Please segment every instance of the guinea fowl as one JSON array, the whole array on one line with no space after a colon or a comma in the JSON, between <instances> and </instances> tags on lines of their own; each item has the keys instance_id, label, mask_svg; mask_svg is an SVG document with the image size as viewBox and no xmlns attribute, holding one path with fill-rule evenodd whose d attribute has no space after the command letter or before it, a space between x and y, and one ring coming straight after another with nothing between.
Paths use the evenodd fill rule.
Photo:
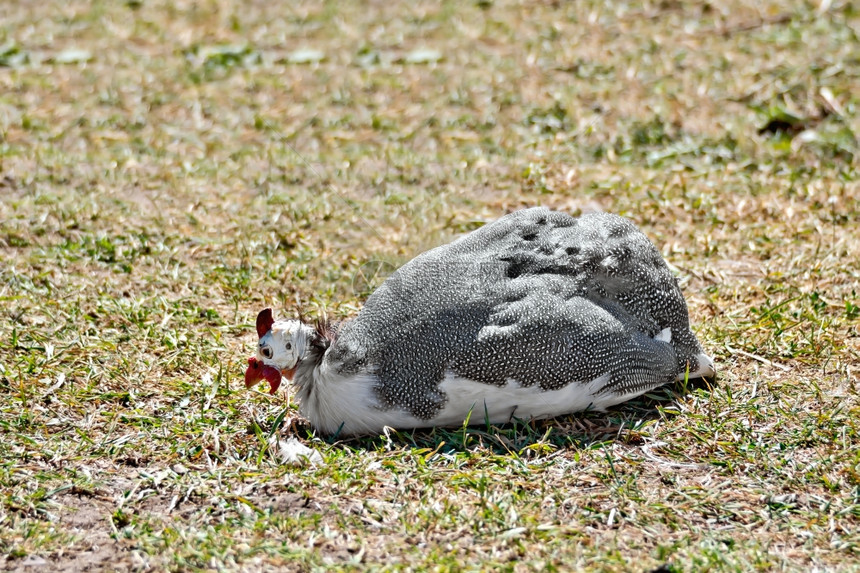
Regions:
<instances>
[{"instance_id":1,"label":"guinea fowl","mask_svg":"<svg viewBox=\"0 0 860 573\"><path fill-rule=\"evenodd\" d=\"M256 324L259 341L257 355L250 358L245 378L247 388L266 378L275 394L284 375L295 383L300 411L316 429L326 434L351 435L380 432L385 426L402 429L543 418L589 409L603 410L675 380L715 375L714 365L691 331L686 304L676 281L655 246L627 218L597 212L576 218L544 208L532 208L510 214L451 243L421 254L390 276L368 299L357 317L334 326L310 325L297 320L274 320L271 309L260 311Z\"/></svg>"}]
</instances>

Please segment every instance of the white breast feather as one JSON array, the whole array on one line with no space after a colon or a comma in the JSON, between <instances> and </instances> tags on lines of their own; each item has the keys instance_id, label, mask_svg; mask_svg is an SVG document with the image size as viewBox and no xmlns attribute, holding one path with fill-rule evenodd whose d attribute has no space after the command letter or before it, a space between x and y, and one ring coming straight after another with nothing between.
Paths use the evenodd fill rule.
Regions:
<instances>
[{"instance_id":1,"label":"white breast feather","mask_svg":"<svg viewBox=\"0 0 860 573\"><path fill-rule=\"evenodd\" d=\"M386 426L399 427L413 427L420 421L412 415L397 409L381 410L374 389L377 382L377 376L367 373L351 376L342 376L333 371L325 361L314 369L313 391L311 395L300 401L300 411L313 425L324 433L346 435L377 433Z\"/></svg>"}]
</instances>

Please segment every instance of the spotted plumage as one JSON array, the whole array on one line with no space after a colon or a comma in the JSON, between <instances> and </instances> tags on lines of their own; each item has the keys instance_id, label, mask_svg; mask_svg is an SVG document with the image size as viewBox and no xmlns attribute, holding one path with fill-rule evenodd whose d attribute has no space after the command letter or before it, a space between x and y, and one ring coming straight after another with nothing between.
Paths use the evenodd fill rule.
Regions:
<instances>
[{"instance_id":1,"label":"spotted plumage","mask_svg":"<svg viewBox=\"0 0 860 573\"><path fill-rule=\"evenodd\" d=\"M656 248L628 219L598 212L577 218L541 207L512 213L453 242L420 255L396 271L369 298L357 317L334 328L313 330L297 321L281 321L272 328L270 311L264 322L260 346L274 345L272 359L258 351L257 364L286 373L294 368L300 411L321 431L351 434L377 432L385 426L406 427L459 424L474 411L473 421L503 422L512 418L546 417L588 408L606 408L679 378L714 374L713 366L690 329L686 304L675 280ZM287 339L306 350L281 357ZM262 377L245 375L249 385Z\"/></svg>"}]
</instances>

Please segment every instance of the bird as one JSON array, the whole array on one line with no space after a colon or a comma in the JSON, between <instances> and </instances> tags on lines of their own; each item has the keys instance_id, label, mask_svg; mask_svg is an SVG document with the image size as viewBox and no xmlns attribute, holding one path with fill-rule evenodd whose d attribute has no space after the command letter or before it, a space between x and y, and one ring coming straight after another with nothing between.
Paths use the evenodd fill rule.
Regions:
<instances>
[{"instance_id":1,"label":"bird","mask_svg":"<svg viewBox=\"0 0 860 573\"><path fill-rule=\"evenodd\" d=\"M576 217L540 206L511 212L451 242L419 255L395 271L370 295L356 317L337 323L322 320L313 325L301 319L275 319L271 308L263 309L256 318L257 353L249 358L244 383L249 388L266 379L273 395L285 377L293 383L300 413L320 434L342 436L377 434L388 428L402 430L551 418L586 410L602 411L674 381L715 376L715 366L691 329L687 306L677 281L654 244L627 218L601 211Z\"/></svg>"}]
</instances>

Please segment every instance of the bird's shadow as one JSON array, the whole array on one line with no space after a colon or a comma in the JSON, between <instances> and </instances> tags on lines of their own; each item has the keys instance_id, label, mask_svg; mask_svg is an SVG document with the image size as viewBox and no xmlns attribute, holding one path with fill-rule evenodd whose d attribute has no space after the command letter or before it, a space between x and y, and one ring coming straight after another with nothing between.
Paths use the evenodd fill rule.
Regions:
<instances>
[{"instance_id":1,"label":"bird's shadow","mask_svg":"<svg viewBox=\"0 0 860 573\"><path fill-rule=\"evenodd\" d=\"M378 436L350 437L329 436L323 439L330 444L371 451L388 451L409 448L430 452L447 453L465 452L478 449L490 450L499 455L533 456L562 449L586 449L598 447L612 441L636 444L644 442L639 430L655 420L669 418L678 414L677 401L693 393L709 393L714 386L715 379L698 378L663 386L603 412L589 411L540 420L521 420L515 418L508 424L476 423L473 418L471 424L458 427L438 427L409 430L390 430ZM305 421L291 428L301 437L314 438L313 430ZM473 416L481 414L476 411Z\"/></svg>"}]
</instances>

